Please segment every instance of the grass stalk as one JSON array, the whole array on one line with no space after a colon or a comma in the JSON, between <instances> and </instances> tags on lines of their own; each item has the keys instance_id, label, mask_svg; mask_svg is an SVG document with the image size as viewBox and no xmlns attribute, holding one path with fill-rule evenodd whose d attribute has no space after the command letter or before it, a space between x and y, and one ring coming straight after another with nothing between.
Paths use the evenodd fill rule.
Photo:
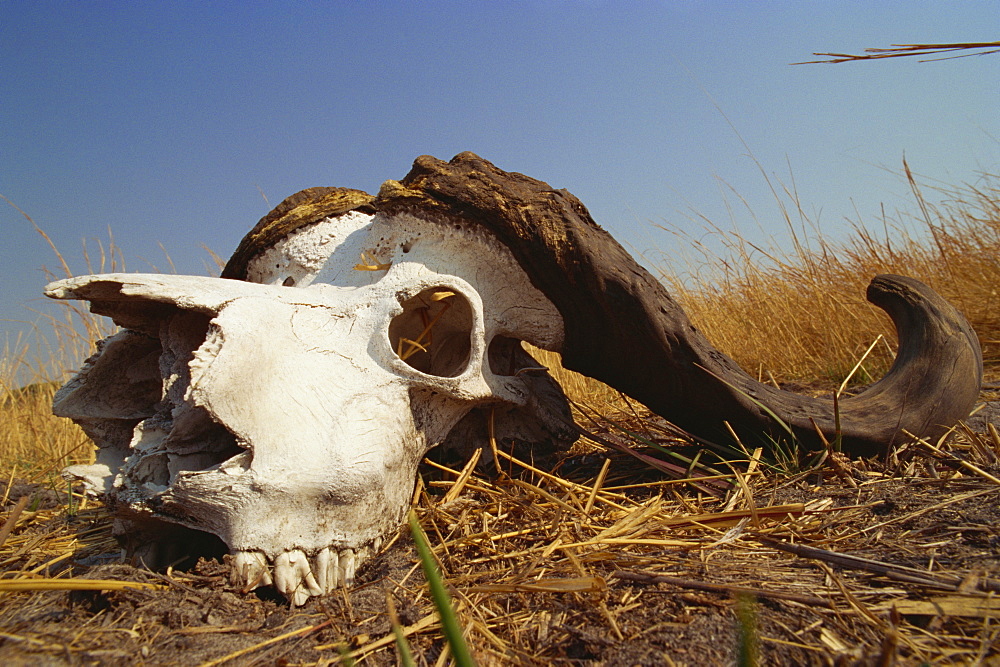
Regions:
<instances>
[{"instance_id":1,"label":"grass stalk","mask_svg":"<svg viewBox=\"0 0 1000 667\"><path fill-rule=\"evenodd\" d=\"M742 593L737 596L736 614L737 618L737 657L736 664L740 667L756 667L759 663L759 639L757 627L756 600L754 596Z\"/></svg>"},{"instance_id":2,"label":"grass stalk","mask_svg":"<svg viewBox=\"0 0 1000 667\"><path fill-rule=\"evenodd\" d=\"M414 510L410 509L408 521L424 573L429 585L432 598L439 615L448 645L456 664L460 667L472 667L476 664L471 655L461 627L458 622L450 597L439 570L434 556Z\"/></svg>"}]
</instances>

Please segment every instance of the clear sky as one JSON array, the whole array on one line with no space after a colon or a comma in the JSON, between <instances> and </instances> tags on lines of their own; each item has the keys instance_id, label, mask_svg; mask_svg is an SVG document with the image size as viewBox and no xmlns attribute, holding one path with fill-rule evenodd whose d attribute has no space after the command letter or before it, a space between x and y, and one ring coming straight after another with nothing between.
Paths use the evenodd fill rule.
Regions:
<instances>
[{"instance_id":1,"label":"clear sky","mask_svg":"<svg viewBox=\"0 0 1000 667\"><path fill-rule=\"evenodd\" d=\"M819 51L853 52L893 44L1000 40L1000 1L652 2L566 1L484 2L61 2L0 0L0 191L51 236L78 274L83 272L81 240L106 240L109 227L131 270L167 269L160 243L180 272L204 275L211 264L203 245L225 258L261 216L288 194L316 185L350 186L375 193L383 179L403 177L418 154L447 158L469 149L507 170L525 173L577 194L600 224L635 252L677 252L675 237L655 227L664 223L697 233L692 211L725 227L753 225L729 187L751 205L766 234L781 238L785 229L747 145L767 173L796 188L804 207L830 237L849 233L847 218L876 222L881 209L909 208L907 185L897 174L904 154L915 172L956 186L1000 169L1000 54L923 63L912 58L832 65L789 65ZM42 266L58 266L46 244L16 210L0 200L1 319L31 321L44 303ZM25 325L4 320L0 333L18 332Z\"/></svg>"}]
</instances>

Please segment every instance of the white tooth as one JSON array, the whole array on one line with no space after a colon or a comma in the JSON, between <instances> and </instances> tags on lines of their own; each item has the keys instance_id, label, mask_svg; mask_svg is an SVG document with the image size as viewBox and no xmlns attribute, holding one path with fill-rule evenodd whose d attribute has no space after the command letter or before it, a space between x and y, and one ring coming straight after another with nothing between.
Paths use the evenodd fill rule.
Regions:
<instances>
[{"instance_id":1,"label":"white tooth","mask_svg":"<svg viewBox=\"0 0 1000 667\"><path fill-rule=\"evenodd\" d=\"M274 584L278 591L288 597L296 588L300 579L296 574L292 565L289 552L285 552L277 556L274 563Z\"/></svg>"},{"instance_id":2,"label":"white tooth","mask_svg":"<svg viewBox=\"0 0 1000 667\"><path fill-rule=\"evenodd\" d=\"M330 562L328 574L328 588L331 590L338 588L342 583L340 568L340 556L338 551L331 549L330 552Z\"/></svg>"},{"instance_id":3,"label":"white tooth","mask_svg":"<svg viewBox=\"0 0 1000 667\"><path fill-rule=\"evenodd\" d=\"M372 545L372 553L377 554L381 549L383 541L381 536L377 536Z\"/></svg>"},{"instance_id":4,"label":"white tooth","mask_svg":"<svg viewBox=\"0 0 1000 667\"><path fill-rule=\"evenodd\" d=\"M324 593L329 593L337 587L338 583L338 555L328 547L320 551L317 555L315 561L315 575L320 587L324 589Z\"/></svg>"},{"instance_id":5,"label":"white tooth","mask_svg":"<svg viewBox=\"0 0 1000 667\"><path fill-rule=\"evenodd\" d=\"M277 590L289 598L294 606L301 606L311 595L322 595L324 591L318 584L310 568L307 556L300 550L293 550L282 553L275 559L274 576L274 584Z\"/></svg>"},{"instance_id":6,"label":"white tooth","mask_svg":"<svg viewBox=\"0 0 1000 667\"><path fill-rule=\"evenodd\" d=\"M319 596L325 594L325 589L317 580L311 570L308 570L304 580L305 588L310 595L315 596ZM308 569L308 561L306 566Z\"/></svg>"},{"instance_id":7,"label":"white tooth","mask_svg":"<svg viewBox=\"0 0 1000 667\"><path fill-rule=\"evenodd\" d=\"M282 552L275 560L274 569L274 584L277 590L290 600L294 606L299 606L301 596L299 592L303 576L301 561L296 557L299 552Z\"/></svg>"},{"instance_id":8,"label":"white tooth","mask_svg":"<svg viewBox=\"0 0 1000 667\"><path fill-rule=\"evenodd\" d=\"M234 584L246 587L247 591L261 586L270 585L272 581L267 560L263 553L255 551L237 551L233 560L232 577Z\"/></svg>"},{"instance_id":9,"label":"white tooth","mask_svg":"<svg viewBox=\"0 0 1000 667\"><path fill-rule=\"evenodd\" d=\"M350 549L343 549L339 555L339 565L341 584L346 587L353 586L356 567L356 559L354 550Z\"/></svg>"}]
</instances>

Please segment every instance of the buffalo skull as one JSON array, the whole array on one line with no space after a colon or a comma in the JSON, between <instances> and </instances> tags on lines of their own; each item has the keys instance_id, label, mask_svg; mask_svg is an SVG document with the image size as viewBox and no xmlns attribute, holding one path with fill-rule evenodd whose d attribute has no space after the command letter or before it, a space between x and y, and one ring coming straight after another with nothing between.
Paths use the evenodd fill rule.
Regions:
<instances>
[{"instance_id":1,"label":"buffalo skull","mask_svg":"<svg viewBox=\"0 0 1000 667\"><path fill-rule=\"evenodd\" d=\"M246 236L219 278L130 274L85 276L52 283L45 291L50 297L83 299L121 326L56 396L54 411L79 423L99 446L96 464L66 470L108 501L116 516L116 530L132 555L151 565L169 562L194 535L215 535L233 555L234 578L246 587L272 584L296 604L352 582L356 569L397 530L410 503L418 463L431 447L455 437L474 439L485 410L494 413L501 434L533 442L571 443L577 433L562 391L519 343L561 352L565 365L620 389L699 437L718 438L726 423L749 442L792 435L807 443L836 429L832 404L758 384L708 343L656 280L593 222L583 205L570 194L465 153L446 163L424 156L402 182L387 181L377 197L346 188L312 188L286 199ZM907 277L879 276L869 289L869 299L887 311L897 325L901 349L887 377L839 405L842 442L852 454L875 455L908 433L933 436L967 415L978 395L983 369L978 341L962 315L926 286Z\"/></svg>"}]
</instances>

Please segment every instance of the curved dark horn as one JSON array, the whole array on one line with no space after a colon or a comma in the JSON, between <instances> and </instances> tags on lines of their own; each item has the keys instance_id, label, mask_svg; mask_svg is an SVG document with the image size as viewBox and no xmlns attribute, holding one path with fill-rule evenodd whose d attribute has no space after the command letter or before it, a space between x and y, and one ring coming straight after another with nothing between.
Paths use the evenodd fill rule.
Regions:
<instances>
[{"instance_id":1,"label":"curved dark horn","mask_svg":"<svg viewBox=\"0 0 1000 667\"><path fill-rule=\"evenodd\" d=\"M711 441L726 437L723 422L728 422L747 444L788 436L776 417L807 447L818 443L814 422L831 440L835 430L833 401L796 395L756 382L698 332L663 286L593 221L584 205L569 193L523 175L503 171L472 153L462 153L447 163L428 156L419 157L403 182L387 182L373 204L385 213L406 212L475 230L483 226L509 248L532 281L557 306L565 322L564 365L619 389L685 430ZM879 275L869 287L868 298L891 316L899 334L899 354L886 377L860 394L840 401L843 450L855 455L874 455L903 439L903 432L932 438L968 414L977 399L982 381L982 359L978 340L962 314L924 284L909 278Z\"/></svg>"}]
</instances>

